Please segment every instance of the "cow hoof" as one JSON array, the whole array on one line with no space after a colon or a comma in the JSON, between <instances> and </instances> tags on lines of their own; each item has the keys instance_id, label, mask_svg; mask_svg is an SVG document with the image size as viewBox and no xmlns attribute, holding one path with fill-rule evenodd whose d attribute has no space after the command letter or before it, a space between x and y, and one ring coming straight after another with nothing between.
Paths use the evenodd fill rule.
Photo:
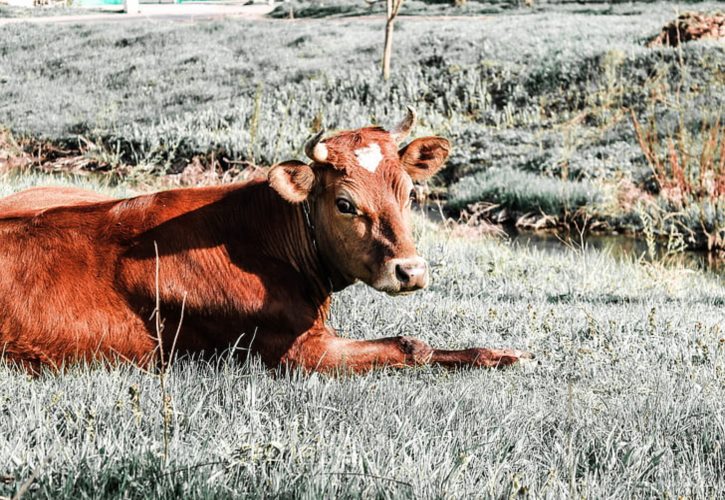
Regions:
<instances>
[{"instance_id":1,"label":"cow hoof","mask_svg":"<svg viewBox=\"0 0 725 500\"><path fill-rule=\"evenodd\" d=\"M492 368L502 368L514 365L535 364L534 355L530 352L512 349L477 349L475 364L481 366Z\"/></svg>"},{"instance_id":2,"label":"cow hoof","mask_svg":"<svg viewBox=\"0 0 725 500\"><path fill-rule=\"evenodd\" d=\"M517 360L514 364L522 369L527 372L529 372L533 370L540 364L533 353L526 351L517 350L513 350L513 353Z\"/></svg>"},{"instance_id":3,"label":"cow hoof","mask_svg":"<svg viewBox=\"0 0 725 500\"><path fill-rule=\"evenodd\" d=\"M515 364L518 366L524 371L528 373L535 371L540 364L540 361L531 353L527 352L523 352L521 356L519 356L518 362Z\"/></svg>"},{"instance_id":4,"label":"cow hoof","mask_svg":"<svg viewBox=\"0 0 725 500\"><path fill-rule=\"evenodd\" d=\"M512 350L512 353L521 360L534 360L536 356L532 353L527 351L516 350Z\"/></svg>"}]
</instances>

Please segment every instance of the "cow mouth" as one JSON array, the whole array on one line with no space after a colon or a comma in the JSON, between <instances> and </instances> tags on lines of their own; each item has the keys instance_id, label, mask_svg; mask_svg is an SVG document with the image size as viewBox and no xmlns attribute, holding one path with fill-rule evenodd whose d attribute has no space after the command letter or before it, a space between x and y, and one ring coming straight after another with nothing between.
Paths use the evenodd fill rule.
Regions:
<instances>
[{"instance_id":1,"label":"cow mouth","mask_svg":"<svg viewBox=\"0 0 725 500\"><path fill-rule=\"evenodd\" d=\"M397 297L398 296L405 296L413 294L419 290L422 290L419 288L415 289L408 289L410 290L403 289L396 291L385 291L388 295Z\"/></svg>"},{"instance_id":2,"label":"cow mouth","mask_svg":"<svg viewBox=\"0 0 725 500\"><path fill-rule=\"evenodd\" d=\"M373 283L369 285L378 291L383 292L390 296L401 296L410 295L425 288L426 287L416 287L406 288L399 286L391 286L387 283L382 285L379 284L377 285Z\"/></svg>"}]
</instances>

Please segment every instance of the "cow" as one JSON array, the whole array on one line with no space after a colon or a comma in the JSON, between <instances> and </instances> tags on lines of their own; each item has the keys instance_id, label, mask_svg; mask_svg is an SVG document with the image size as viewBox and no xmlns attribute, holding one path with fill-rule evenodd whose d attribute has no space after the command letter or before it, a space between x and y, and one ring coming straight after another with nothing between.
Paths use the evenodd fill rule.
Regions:
<instances>
[{"instance_id":1,"label":"cow","mask_svg":"<svg viewBox=\"0 0 725 500\"><path fill-rule=\"evenodd\" d=\"M174 353L213 353L236 345L241 352L257 354L267 366L327 372L340 370L362 372L378 367L403 367L432 364L448 367L502 367L533 358L530 353L512 349L471 348L460 350L436 350L420 339L405 336L368 340L343 339L327 323L332 294L358 281L394 296L426 288L430 277L426 261L417 253L411 234L411 196L414 182L429 178L442 168L451 148L448 140L440 137L419 137L401 148L416 118L411 110L401 124L389 131L373 126L330 135L317 134L304 147L310 162L286 161L269 168L268 174L239 184L173 189L119 200L75 188L36 188L0 200L0 354L8 361L34 371L83 361L120 360L147 366Z\"/></svg>"},{"instance_id":2,"label":"cow","mask_svg":"<svg viewBox=\"0 0 725 500\"><path fill-rule=\"evenodd\" d=\"M107 201L113 199L109 197L93 191L72 187L34 187L4 198L0 198L0 213L14 211L34 211L64 205L76 205L84 203L91 203L99 201Z\"/></svg>"}]
</instances>

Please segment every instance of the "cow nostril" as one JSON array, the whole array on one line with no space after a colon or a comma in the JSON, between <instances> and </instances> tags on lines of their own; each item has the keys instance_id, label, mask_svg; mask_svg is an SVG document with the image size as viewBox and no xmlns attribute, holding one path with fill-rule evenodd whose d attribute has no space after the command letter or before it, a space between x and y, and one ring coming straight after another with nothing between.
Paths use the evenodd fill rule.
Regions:
<instances>
[{"instance_id":1,"label":"cow nostril","mask_svg":"<svg viewBox=\"0 0 725 500\"><path fill-rule=\"evenodd\" d=\"M399 264L397 264L395 268L395 272L397 278L401 284L405 285L409 283L411 279L409 272L406 268Z\"/></svg>"}]
</instances>

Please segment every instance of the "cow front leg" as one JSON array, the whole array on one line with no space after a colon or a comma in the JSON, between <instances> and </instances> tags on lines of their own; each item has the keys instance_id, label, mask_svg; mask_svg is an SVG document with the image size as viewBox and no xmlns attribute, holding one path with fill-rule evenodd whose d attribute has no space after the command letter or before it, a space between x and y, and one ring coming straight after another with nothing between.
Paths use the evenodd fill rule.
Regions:
<instances>
[{"instance_id":1,"label":"cow front leg","mask_svg":"<svg viewBox=\"0 0 725 500\"><path fill-rule=\"evenodd\" d=\"M297 339L281 360L283 365L302 368L308 371L331 371L342 369L363 372L378 367L406 367L430 364L436 364L450 368L467 366L478 367L499 368L511 365L525 359L532 359L533 355L528 352L508 349L501 350L476 348L460 350L444 350L434 349L422 340L412 337L394 337L371 340L356 340L337 337L330 332L323 333L308 333Z\"/></svg>"},{"instance_id":2,"label":"cow front leg","mask_svg":"<svg viewBox=\"0 0 725 500\"><path fill-rule=\"evenodd\" d=\"M431 358L431 363L436 364L450 368L470 366L475 367L500 368L512 365L521 362L534 360L534 357L532 353L525 351L509 349L470 348L461 350L443 350L435 349Z\"/></svg>"}]
</instances>

